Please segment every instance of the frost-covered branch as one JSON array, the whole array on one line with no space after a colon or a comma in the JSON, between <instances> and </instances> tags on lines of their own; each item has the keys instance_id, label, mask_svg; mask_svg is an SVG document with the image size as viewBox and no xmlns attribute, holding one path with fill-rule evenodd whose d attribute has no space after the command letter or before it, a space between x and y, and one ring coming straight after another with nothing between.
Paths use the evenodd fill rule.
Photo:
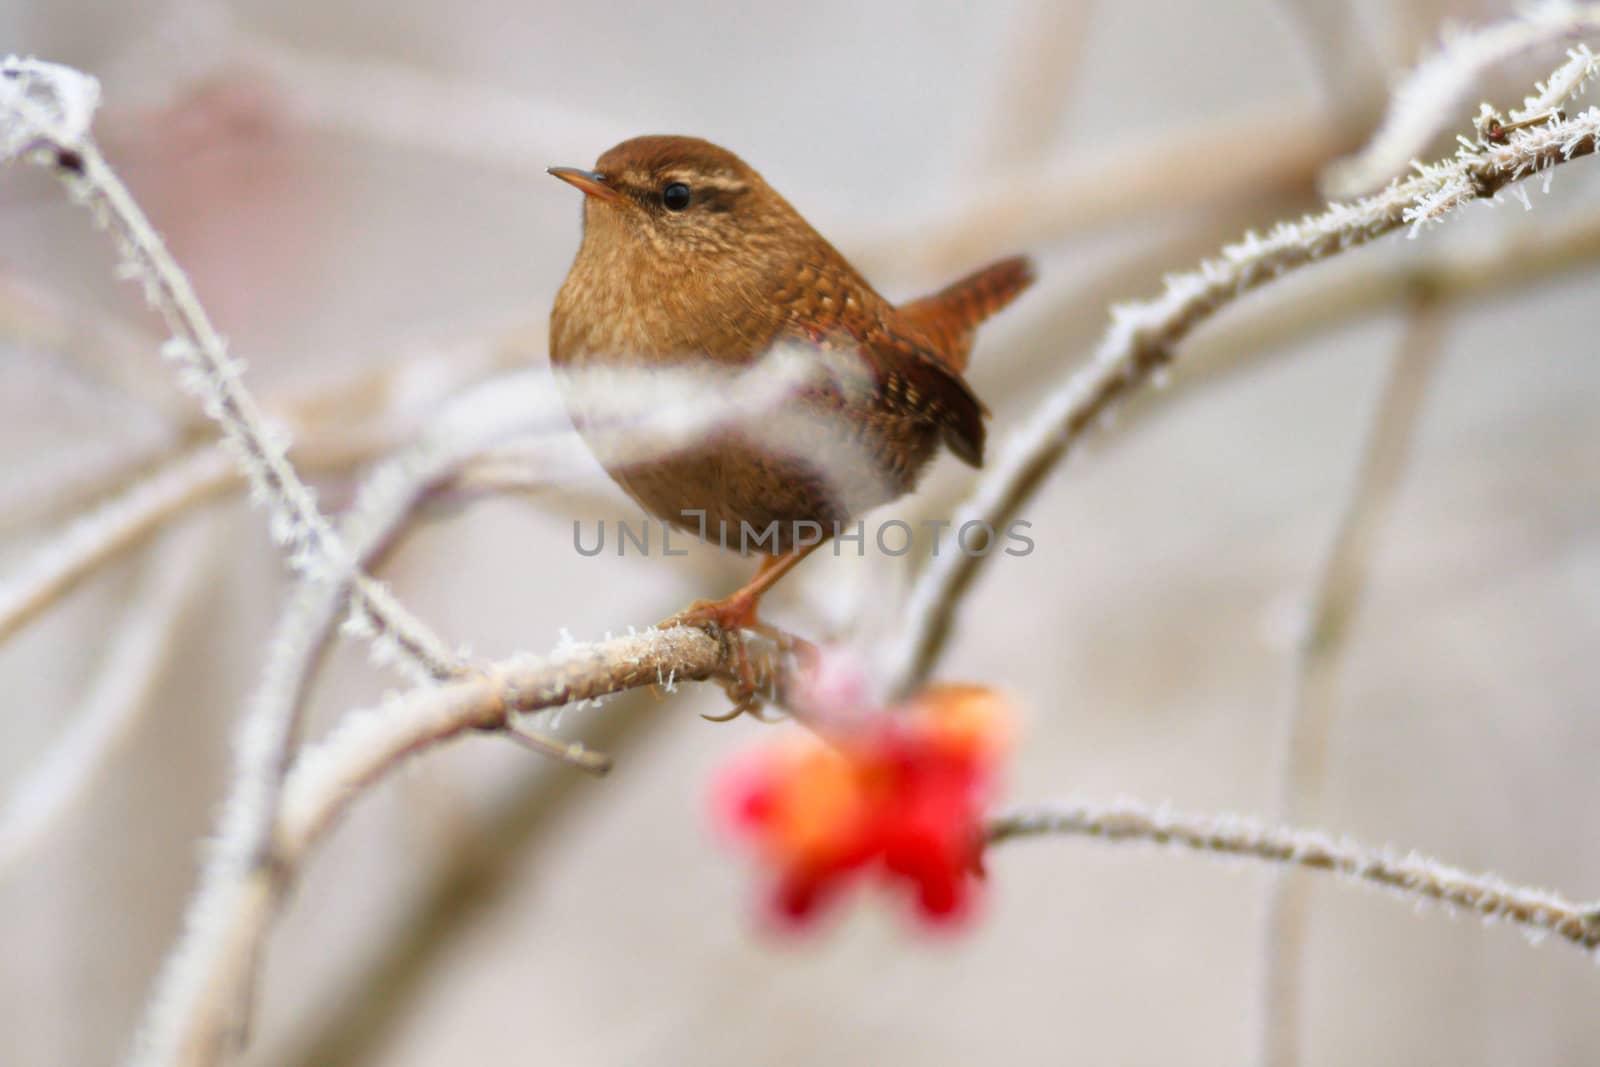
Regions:
<instances>
[{"instance_id":1,"label":"frost-covered branch","mask_svg":"<svg viewBox=\"0 0 1600 1067\"><path fill-rule=\"evenodd\" d=\"M162 351L179 366L179 383L201 403L203 412L218 424L251 485L254 500L268 510L273 538L283 549L292 568L304 575L352 582L352 612L362 617L377 638L376 648L393 653L428 678L452 677L464 668L451 649L399 604L386 589L355 571L348 552L318 507L313 493L286 458L288 441L281 427L270 424L242 380L242 366L233 359L199 303L188 280L125 187L101 155L87 129L99 96L95 80L70 68L12 58L0 66L0 161L23 159L50 167L71 194L112 236L122 257L121 274L142 285L147 302L163 317L171 336Z\"/></svg>"},{"instance_id":2,"label":"frost-covered branch","mask_svg":"<svg viewBox=\"0 0 1600 1067\"><path fill-rule=\"evenodd\" d=\"M152 1003L150 1063L170 1063L164 1035L188 1027L243 1028L259 958L258 948L238 949L231 927L238 922L261 937L271 916L262 896L277 894L288 858L280 840L280 798L300 728L300 718L311 676L344 609L349 586L303 579L292 593L273 635L262 679L238 727L234 772L214 845L188 912L190 919L159 980ZM461 425L460 406L447 410L438 427L410 449L383 464L367 479L339 533L363 568L370 567L432 481L501 435L526 426L526 390L491 382L495 418ZM213 961L217 971L202 973L203 961ZM166 1005L172 1020L160 1013ZM581 752L568 756L582 762Z\"/></svg>"},{"instance_id":3,"label":"frost-covered branch","mask_svg":"<svg viewBox=\"0 0 1600 1067\"><path fill-rule=\"evenodd\" d=\"M230 865L225 853L237 853L238 862L266 862L272 849L271 832L281 781L291 761L302 708L311 677L343 612L351 589L348 583L303 580L290 596L271 643L264 674L240 726L235 771L216 850L221 869ZM360 568L367 571L400 533L417 504L434 484L487 446L560 414L541 375L525 373L487 382L446 407L417 442L377 466L362 484L338 531ZM365 638L357 618L348 620L345 629Z\"/></svg>"},{"instance_id":4,"label":"frost-covered branch","mask_svg":"<svg viewBox=\"0 0 1600 1067\"><path fill-rule=\"evenodd\" d=\"M228 853L236 867L217 876L218 891L191 912L183 946L170 959L132 1061L141 1067L216 1063L238 1036L264 935L309 851L365 789L423 750L472 732L505 729L513 717L642 686L709 679L724 671L728 652L723 640L695 627L643 632L486 666L461 679L417 689L378 708L352 713L323 741L301 752L288 773L272 825L272 862L265 865ZM760 660L760 670L770 679L781 674L776 659Z\"/></svg>"},{"instance_id":5,"label":"frost-covered branch","mask_svg":"<svg viewBox=\"0 0 1600 1067\"><path fill-rule=\"evenodd\" d=\"M87 138L101 98L97 80L66 66L12 56L0 62L0 164L26 158L31 161L73 167L72 151Z\"/></svg>"},{"instance_id":6,"label":"frost-covered branch","mask_svg":"<svg viewBox=\"0 0 1600 1067\"><path fill-rule=\"evenodd\" d=\"M309 472L344 472L396 447L414 436L419 415L436 410L440 397L457 393L465 383L481 380L508 357L494 354L499 344L481 337L462 342L427 346L377 368L295 388L273 399L272 411L298 430L290 456L299 470ZM49 536L33 556L0 579L0 643L6 640L99 569L145 543L148 537L208 501L239 490L245 479L226 446L211 442L166 456L149 472L67 522L60 531ZM510 331L499 329L494 336L505 337Z\"/></svg>"},{"instance_id":7,"label":"frost-covered branch","mask_svg":"<svg viewBox=\"0 0 1600 1067\"><path fill-rule=\"evenodd\" d=\"M1162 397L1191 395L1186 387L1200 380L1216 379L1243 366L1268 349L1285 352L1325 330L1365 316L1397 308L1423 292L1442 306L1478 301L1487 302L1513 298L1531 286L1600 263L1600 211L1563 219L1560 225L1535 225L1441 248L1427 257L1325 272L1250 308L1242 307L1195 338L1188 354L1173 366L1173 390L1147 390L1132 398L1132 407L1155 403Z\"/></svg>"},{"instance_id":8,"label":"frost-covered branch","mask_svg":"<svg viewBox=\"0 0 1600 1067\"><path fill-rule=\"evenodd\" d=\"M1386 889L1416 903L1429 903L1521 926L1534 939L1551 933L1593 954L1600 945L1600 905L1574 902L1556 894L1512 884L1494 876L1468 873L1418 854L1375 849L1316 831L1268 826L1254 819L1233 815L1211 816L1175 812L1129 800L1107 804L1067 803L1019 807L999 813L989 823L990 843L1051 835L1086 836L1114 842L1133 842L1328 872L1353 882Z\"/></svg>"},{"instance_id":9,"label":"frost-covered branch","mask_svg":"<svg viewBox=\"0 0 1600 1067\"><path fill-rule=\"evenodd\" d=\"M286 827L294 787L283 777L292 764L305 692L350 587L339 583L303 580L279 623L262 681L239 728L235 771L216 842L190 911L190 922L160 981L150 1024L153 1047L162 1047L164 1034L199 1026L210 1032L242 1025L259 952L238 948L232 923L246 923L258 942L271 911L261 907L259 882L293 870L309 836ZM522 660L486 670L465 717L422 715L437 736L408 735L402 746L409 753L471 727L502 730L547 754L590 769L605 769L605 759L579 745L563 745L517 724L508 712L532 711L654 681L705 678L721 662L723 644L701 631L670 630L633 639L618 649L585 656L582 649L561 650L524 671ZM533 432L549 435L556 420L565 427L564 404L542 372L527 372L488 381L447 406L415 445L382 464L365 481L338 534L363 570L402 532L419 501L462 463L510 435ZM568 375L564 392L583 397L604 441L608 425L630 430L628 446L649 449L683 447L728 420L760 419L815 371L795 353L777 353L750 371L709 384L700 370L645 375L605 370ZM393 762L389 729L409 730L405 707L434 708L429 689L394 710L345 717L333 738L350 737L332 765L365 767L318 804L341 806ZM211 976L197 976L196 960L217 960ZM316 767L333 739L304 756ZM684 661L680 645L701 653L702 661ZM383 719L382 729L356 728L372 717ZM505 696L503 678L514 683L516 696ZM215 1000L218 983L233 992Z\"/></svg>"},{"instance_id":10,"label":"frost-covered branch","mask_svg":"<svg viewBox=\"0 0 1600 1067\"><path fill-rule=\"evenodd\" d=\"M1463 147L1457 155L1371 197L1332 206L1320 214L1281 224L1265 237L1251 234L1193 272L1169 277L1162 297L1113 310L1113 323L1087 365L1065 381L1006 442L953 522L956 527L980 520L1002 530L1091 426L1106 418L1129 393L1156 378L1175 357L1178 347L1198 326L1243 295L1292 272L1403 229L1414 235L1472 202L1492 200L1515 183L1594 152L1600 129L1600 110L1592 108L1582 114L1516 130L1501 144ZM907 615L912 621L890 659L891 677L903 687L922 679L934 665L949 635L956 603L979 572L985 556L947 553L931 559L911 593Z\"/></svg>"},{"instance_id":11,"label":"frost-covered branch","mask_svg":"<svg viewBox=\"0 0 1600 1067\"><path fill-rule=\"evenodd\" d=\"M338 533L365 570L405 531L419 503L467 462L510 437L538 441L566 428L565 406L542 371L527 371L491 379L454 399L433 420L416 442L378 465L362 483ZM645 375L608 372L571 374L566 391L586 397L590 408L639 432L628 443L646 451L682 447L730 419L760 418L783 400L792 387L813 375L798 359L776 358L742 374L709 383L699 370ZM349 589L341 583L303 582L281 620L264 675L242 728L235 782L236 797L251 813L232 825L260 825L276 808L276 781L288 763L304 693ZM690 402L707 391L715 394L714 402ZM265 842L260 840L242 851L256 852Z\"/></svg>"},{"instance_id":12,"label":"frost-covered branch","mask_svg":"<svg viewBox=\"0 0 1600 1067\"><path fill-rule=\"evenodd\" d=\"M266 404L271 416L289 424L296 434L290 458L302 472L343 472L410 439L421 416L436 409L439 400L511 363L526 364L543 346L529 342L513 324L501 324L490 331L444 345L430 344L373 365L367 359L353 372L337 371L326 378L292 385ZM77 324L87 316L86 309L63 306L0 281L0 321L12 315L22 321L0 322L0 333L9 330L21 343L92 364L93 369L167 415L170 432L147 447L125 450L90 476L64 479L59 473L40 479L36 492L18 491L19 503L0 514L0 528L22 527L39 519L96 507L93 501L135 479L161 480L166 466L183 463L185 454L176 448L179 439L210 437L211 423L174 390L165 402L152 399L167 392L147 381L142 372L160 344L143 336L120 336L114 344ZM243 484L243 474L235 470L226 488L230 493Z\"/></svg>"},{"instance_id":13,"label":"frost-covered branch","mask_svg":"<svg viewBox=\"0 0 1600 1067\"><path fill-rule=\"evenodd\" d=\"M524 656L486 667L474 677L442 687L418 689L383 706L347 716L329 737L300 755L286 783L280 832L281 847L290 859L299 857L341 814L360 789L425 747L468 731L497 729L511 716L539 712L640 687L711 679L724 669L728 653L723 641L698 627L679 627L663 630L654 629L592 643L572 645L541 656ZM772 679L780 671L776 659L758 657L760 673Z\"/></svg>"},{"instance_id":14,"label":"frost-covered branch","mask_svg":"<svg viewBox=\"0 0 1600 1067\"><path fill-rule=\"evenodd\" d=\"M1511 19L1475 29L1459 31L1447 38L1438 52L1414 69L1393 93L1388 111L1376 135L1361 152L1330 167L1324 183L1331 196L1346 197L1367 193L1404 171L1450 123L1462 117L1457 112L1491 69L1533 50L1600 32L1600 4L1553 0L1542 0ZM1509 117L1514 122L1543 115L1568 102L1600 69L1595 56L1581 44L1555 73Z\"/></svg>"},{"instance_id":15,"label":"frost-covered branch","mask_svg":"<svg viewBox=\"0 0 1600 1067\"><path fill-rule=\"evenodd\" d=\"M144 544L151 536L182 518L198 506L238 489L244 480L230 451L219 443L195 446L164 461L151 473L67 523L59 532L48 537L28 560L0 580L0 643L10 638L100 569ZM333 432L302 439L294 451L303 470L340 470L352 467L392 444L389 433L383 429L370 433Z\"/></svg>"}]
</instances>

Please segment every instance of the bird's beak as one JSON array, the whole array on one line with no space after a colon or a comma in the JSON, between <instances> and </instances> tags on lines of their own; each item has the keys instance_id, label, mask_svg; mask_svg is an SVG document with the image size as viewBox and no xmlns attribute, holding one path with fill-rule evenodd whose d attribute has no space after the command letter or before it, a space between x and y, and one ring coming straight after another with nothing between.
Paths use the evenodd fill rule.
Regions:
<instances>
[{"instance_id":1,"label":"bird's beak","mask_svg":"<svg viewBox=\"0 0 1600 1067\"><path fill-rule=\"evenodd\" d=\"M607 184L604 175L596 172L569 167L549 167L546 172L577 188L587 195L600 200L620 203L624 197L616 188Z\"/></svg>"}]
</instances>

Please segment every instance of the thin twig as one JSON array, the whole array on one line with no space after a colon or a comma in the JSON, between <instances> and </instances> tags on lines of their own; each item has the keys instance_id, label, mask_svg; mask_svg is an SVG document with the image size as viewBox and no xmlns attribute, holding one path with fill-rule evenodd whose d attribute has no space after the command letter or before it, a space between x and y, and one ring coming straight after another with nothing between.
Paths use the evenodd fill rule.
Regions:
<instances>
[{"instance_id":1,"label":"thin twig","mask_svg":"<svg viewBox=\"0 0 1600 1067\"><path fill-rule=\"evenodd\" d=\"M269 875L281 862L274 839L283 781L290 768L312 675L321 661L329 639L348 608L349 585L304 579L296 585L276 626L262 677L239 727L232 784L224 807L217 843L188 910L192 921L170 958L178 962L191 952L189 941L205 931L203 919L217 904L239 894L244 884ZM457 451L436 457L435 441L428 440L381 466L370 478L339 531L362 569L370 568L404 522L435 469L448 469L458 457ZM254 983L257 954L252 953L239 964L236 981L247 991ZM175 961L162 976L155 999L160 1000L167 985L177 983L183 974ZM247 1025L248 992L232 1007L239 1029ZM463 454L479 447L476 437Z\"/></svg>"},{"instance_id":2,"label":"thin twig","mask_svg":"<svg viewBox=\"0 0 1600 1067\"><path fill-rule=\"evenodd\" d=\"M376 709L348 714L325 740L302 751L285 780L273 827L273 863L263 866L229 852L236 869L215 875L218 892L190 914L188 935L169 961L133 1059L135 1065L214 1064L237 1041L249 987L269 924L309 852L359 794L413 756L446 741L477 731L506 729L513 716L658 683L671 676L680 682L705 680L725 669L726 643L701 629L657 630L487 666L460 680L421 687ZM780 667L770 658L761 665L770 678Z\"/></svg>"},{"instance_id":3,"label":"thin twig","mask_svg":"<svg viewBox=\"0 0 1600 1067\"><path fill-rule=\"evenodd\" d=\"M293 595L277 629L264 675L240 728L235 770L216 845L190 909L190 923L161 979L154 1003L187 1003L192 1013L227 1009L226 1030L243 1029L249 1016L248 995L259 959L256 949L229 957L224 980L236 993L218 1001L192 982L193 969L186 962L214 950L203 939L226 934L206 918L235 904L254 917L252 884L294 868L295 848L284 845L280 812L307 687L351 588L347 584L305 579ZM364 484L338 535L363 571L392 544L427 491L489 445L559 414L561 404L542 375L526 373L490 381L444 408L418 443L380 466ZM654 419L639 424L647 441L702 434L711 420L761 413L780 402L800 371L794 360L778 360L726 382L721 402L686 411L686 405L667 403ZM705 383L668 375L646 382L603 373L597 377L575 376L569 386L638 416L644 388L655 402ZM559 743L503 715L495 727L520 745L586 769L604 772L609 760L578 745ZM566 700L584 701L589 694L573 691Z\"/></svg>"},{"instance_id":4,"label":"thin twig","mask_svg":"<svg viewBox=\"0 0 1600 1067\"><path fill-rule=\"evenodd\" d=\"M1476 308L1519 297L1532 286L1600 265L1600 211L1551 226L1519 230L1463 248L1452 246L1420 261L1408 260L1386 265L1361 264L1359 269L1330 270L1276 295L1274 300L1243 308L1194 337L1184 358L1173 366L1170 388L1147 389L1132 396L1118 412L1119 433L1142 426L1149 414L1201 401L1207 390L1259 365L1263 359L1288 356L1315 337L1374 315L1396 311L1423 291L1444 310L1470 304Z\"/></svg>"},{"instance_id":5,"label":"thin twig","mask_svg":"<svg viewBox=\"0 0 1600 1067\"><path fill-rule=\"evenodd\" d=\"M362 482L353 505L342 518L339 535L361 570L368 573L390 551L429 490L485 448L554 416L559 403L541 376L526 372L491 380L457 398L438 413L416 442L377 466ZM243 807L236 823L226 818L222 846L268 862L279 788L290 763L311 679L348 604L349 583L301 580L278 623L266 667L242 726L230 805ZM363 619L355 615L345 629L358 631ZM225 827L241 826L238 841Z\"/></svg>"},{"instance_id":6,"label":"thin twig","mask_svg":"<svg viewBox=\"0 0 1600 1067\"><path fill-rule=\"evenodd\" d=\"M294 827L296 776L331 759L340 767L366 758L353 783L320 800L330 820L344 803L403 754L471 728L495 729L543 754L601 772L609 761L579 744L560 744L522 726L511 713L588 700L599 693L673 678L705 678L725 654L724 644L702 632L657 634L668 648L687 640L716 649L716 659L702 667L673 661L655 672L648 641L638 654L600 655L609 666L611 680L564 682L564 672L585 650L562 650L540 665L553 680L528 682L511 667L486 667L472 718L434 723L441 733L385 747L388 728L409 722L402 709L346 716L329 741L301 755L286 779L303 691L347 587L308 579L282 620L266 674L240 730L237 767L216 848L190 910L190 921L159 982L146 1030L145 1063L167 1063L173 1055L208 1063L247 1024L249 1000L266 927L285 882L322 823L302 832ZM361 568L390 541L428 487L501 436L555 415L560 405L540 377L526 374L516 381L493 380L439 414L434 429L415 447L382 466L368 481L340 537ZM646 382L613 373L573 377L568 390L606 400L616 415L628 415L647 441L669 445L700 436L711 420L762 414L811 373L781 354L723 386L717 404L666 404L649 419L638 421L642 388L656 404L705 384L666 374ZM340 737L370 744L368 753L329 757ZM412 696L411 706L430 707L435 689Z\"/></svg>"},{"instance_id":7,"label":"thin twig","mask_svg":"<svg viewBox=\"0 0 1600 1067\"><path fill-rule=\"evenodd\" d=\"M1441 306L1506 299L1535 284L1600 263L1600 212L1539 231L1521 231L1464 249L1452 247L1428 259L1324 273L1266 303L1244 309L1196 337L1184 359L1174 365L1170 389L1146 389L1130 396L1118 413L1119 432L1142 425L1150 414L1178 404L1198 402L1208 387L1228 381L1269 354L1286 354L1320 333L1370 315L1381 313L1425 290ZM898 612L893 636L901 635ZM934 514L947 514L949 509L936 508ZM875 645L889 643L880 636Z\"/></svg>"},{"instance_id":8,"label":"thin twig","mask_svg":"<svg viewBox=\"0 0 1600 1067\"><path fill-rule=\"evenodd\" d=\"M952 523L955 528L978 521L1003 531L1090 427L1103 420L1126 396L1157 376L1176 357L1178 345L1200 325L1243 295L1288 274L1407 227L1413 234L1468 204L1490 199L1516 182L1595 152L1600 110L1592 109L1579 116L1515 132L1506 145L1467 151L1379 194L1278 228L1265 238L1253 234L1191 273L1169 278L1164 296L1153 301L1115 310L1113 324L1089 363L1049 397L1009 440ZM927 677L948 639L956 606L989 557L946 552L931 559L913 589L906 614L913 622L891 661L891 677L902 690Z\"/></svg>"},{"instance_id":9,"label":"thin twig","mask_svg":"<svg viewBox=\"0 0 1600 1067\"><path fill-rule=\"evenodd\" d=\"M1533 937L1551 933L1592 954L1600 947L1600 905L1575 902L1546 891L1515 885L1493 876L1467 873L1413 852L1404 854L1371 848L1316 831L1268 826L1254 819L1233 815L1212 816L1174 812L1130 800L1107 804L1067 803L1020 807L1001 812L989 821L989 841L996 844L1016 839L1052 835L1086 836L1114 842L1137 842L1228 857L1241 857L1334 874L1350 881L1387 889L1414 903L1432 903L1521 926Z\"/></svg>"},{"instance_id":10,"label":"thin twig","mask_svg":"<svg viewBox=\"0 0 1600 1067\"><path fill-rule=\"evenodd\" d=\"M1489 70L1538 48L1600 32L1600 3L1577 4L1567 0L1540 0L1509 20L1454 34L1432 57L1417 66L1393 92L1388 113L1370 143L1360 153L1331 165L1324 182L1329 195L1345 197L1368 193L1403 171L1414 158L1426 151L1430 141L1460 117L1456 112ZM1547 112L1568 101L1596 72L1595 57L1580 48L1569 63L1556 71L1514 117Z\"/></svg>"},{"instance_id":11,"label":"thin twig","mask_svg":"<svg viewBox=\"0 0 1600 1067\"><path fill-rule=\"evenodd\" d=\"M435 409L439 399L511 365L525 363L543 347L524 344L519 331L501 327L488 335L443 345L433 344L372 367L367 359L359 370L337 374L325 380L292 387L271 398L268 410L280 421L294 428L296 438L290 454L298 469L310 472L338 472L365 461L411 437L420 416ZM180 447L170 443L149 454L132 453L81 484L45 487L51 498L0 514L0 528L22 526L45 516L89 508L88 502L137 478L159 478L162 466L181 461ZM191 448L214 437L209 420L191 408L173 415L174 428ZM226 489L231 493L244 479L239 472Z\"/></svg>"},{"instance_id":12,"label":"thin twig","mask_svg":"<svg viewBox=\"0 0 1600 1067\"><path fill-rule=\"evenodd\" d=\"M426 999L441 973L438 964L518 894L529 869L543 869L537 862L545 848L558 847L574 813L593 797L583 776L549 773L545 767L532 766L488 815L472 823L462 844L450 850L428 874L428 885L406 903L370 954L357 960L357 969L335 994L322 998L323 1011L305 1019L302 1031L290 1040L288 1051L270 1050L272 1062L310 1067L350 1067L389 1060L393 1041L418 1002ZM603 750L619 754L627 747L646 747L649 737L672 721L651 704L660 698L636 690L585 716L585 735Z\"/></svg>"},{"instance_id":13,"label":"thin twig","mask_svg":"<svg viewBox=\"0 0 1600 1067\"><path fill-rule=\"evenodd\" d=\"M1195 338L1187 355L1173 366L1172 389L1145 391L1130 399L1127 415L1152 402L1191 402L1197 394L1188 386L1224 378L1267 350L1293 351L1293 346L1329 329L1375 314L1395 309L1422 290L1443 306L1511 299L1538 283L1600 263L1600 213L1594 212L1550 226L1519 230L1465 247L1448 247L1421 261L1405 260L1388 265L1362 264L1361 269L1328 271L1260 305L1241 309Z\"/></svg>"},{"instance_id":14,"label":"thin twig","mask_svg":"<svg viewBox=\"0 0 1600 1067\"><path fill-rule=\"evenodd\" d=\"M217 423L251 484L257 502L269 509L271 531L295 571L329 580L351 579L353 607L368 618L377 652L391 653L424 675L436 679L454 676L465 667L450 649L382 587L354 570L348 553L316 503L315 496L287 459L286 432L271 424L242 380L241 365L227 354L224 343L195 296L191 285L125 186L104 159L88 130L99 97L94 79L62 66L9 59L0 68L0 160L22 158L47 167L112 236L123 258L122 272L142 284L147 302L163 317L171 337L162 351L180 366L179 383L201 402L204 413Z\"/></svg>"},{"instance_id":15,"label":"thin twig","mask_svg":"<svg viewBox=\"0 0 1600 1067\"><path fill-rule=\"evenodd\" d=\"M1433 294L1420 292L1395 353L1355 485L1343 511L1330 553L1318 579L1305 628L1296 646L1284 732L1285 747L1271 819L1294 824L1312 820L1323 795L1339 670L1350 624L1362 595L1375 542L1394 503L1442 345L1444 316ZM1308 887L1304 881L1279 875L1269 880L1262 929L1261 1015L1262 1041L1258 1063L1289 1067L1299 1062L1301 983L1308 918Z\"/></svg>"},{"instance_id":16,"label":"thin twig","mask_svg":"<svg viewBox=\"0 0 1600 1067\"><path fill-rule=\"evenodd\" d=\"M161 464L147 476L71 521L64 529L48 538L31 559L0 581L0 642L6 641L106 565L143 545L151 536L199 506L237 490L245 480L228 449L217 442L193 446ZM306 438L295 449L296 459L307 470L342 470L359 463L391 443L386 434L355 435L331 434L328 439Z\"/></svg>"}]
</instances>

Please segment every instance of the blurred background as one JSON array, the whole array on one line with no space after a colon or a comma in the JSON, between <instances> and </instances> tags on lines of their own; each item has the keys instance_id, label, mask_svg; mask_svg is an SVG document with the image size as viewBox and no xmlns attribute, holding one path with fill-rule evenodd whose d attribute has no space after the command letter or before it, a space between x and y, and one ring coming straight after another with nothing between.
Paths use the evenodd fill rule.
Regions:
<instances>
[{"instance_id":1,"label":"blurred background","mask_svg":"<svg viewBox=\"0 0 1600 1067\"><path fill-rule=\"evenodd\" d=\"M0 9L0 47L88 69L104 83L98 138L185 266L262 398L292 421L330 508L450 394L501 369L542 364L549 307L578 244L578 197L542 167L583 164L636 132L692 132L731 147L754 165L891 298L913 297L997 255L1025 249L1040 258L1042 282L984 332L970 375L1000 438L1089 353L1115 302L1157 295L1161 280L1245 233L1318 207L1317 174L1371 135L1389 84L1436 43L1443 23L1505 18L1505 3L1260 0L739 5L382 0L196 2L16 0ZM1600 166L1578 161L1526 212L1514 201L1314 267L1227 310L1186 347L1171 385L1128 407L1028 508L1035 553L996 561L970 595L942 674L1008 688L1025 717L1009 797L1134 797L1197 811L1276 812L1286 710L1306 689L1296 646L1387 388L1403 359L1436 342L1391 507L1371 538L1360 597L1320 690L1332 715L1321 781L1295 820L1586 898L1600 896L1595 642L1600 641L1600 362L1595 358ZM313 861L270 942L247 1063L317 1065L477 1063L1244 1063L1259 1043L1266 873L1256 866L1065 838L996 849L985 915L958 936L925 937L880 903L864 902L812 937L776 940L758 927L752 872L707 829L706 781L715 766L774 727L702 722L725 698L704 686L669 697L640 692L561 718L560 731L614 751L618 769L595 782L487 737L436 750L364 798ZM0 800L14 796L86 716L108 737L89 787L0 867L0 1062L31 1065L108 1064L123 1054L191 890L228 776L232 728L256 682L289 583L259 514L222 487L96 572L0 647ZM208 435L158 359L159 327L113 274L113 250L46 175L14 167L0 182L0 573L21 569L82 511ZM1582 953L1317 877L1310 891L1300 1034L1305 1063L1592 1063L1600 973ZM638 516L592 465L553 483L431 510L382 575L446 637L493 656L641 626L740 583L751 565L702 550L687 559L579 557L571 523ZM773 618L821 634L906 577L895 561L818 555L770 600ZM312 695L312 733L399 683L346 642L331 657ZM1506 66L1472 95L1512 106L1563 58L1558 47ZM896 516L946 516L971 478L949 458ZM1418 278L1445 279L1420 342L1412 309ZM1463 105L1435 148L1447 153L1475 110Z\"/></svg>"}]
</instances>

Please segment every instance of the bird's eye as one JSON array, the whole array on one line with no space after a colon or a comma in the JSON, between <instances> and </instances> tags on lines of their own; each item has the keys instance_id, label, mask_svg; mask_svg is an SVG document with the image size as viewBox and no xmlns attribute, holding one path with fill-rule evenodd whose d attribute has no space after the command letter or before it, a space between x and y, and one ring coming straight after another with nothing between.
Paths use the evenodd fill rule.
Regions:
<instances>
[{"instance_id":1,"label":"bird's eye","mask_svg":"<svg viewBox=\"0 0 1600 1067\"><path fill-rule=\"evenodd\" d=\"M685 210L689 205L691 198L691 191L688 185L682 182L672 182L665 187L662 192L662 203L668 210L676 212Z\"/></svg>"}]
</instances>

